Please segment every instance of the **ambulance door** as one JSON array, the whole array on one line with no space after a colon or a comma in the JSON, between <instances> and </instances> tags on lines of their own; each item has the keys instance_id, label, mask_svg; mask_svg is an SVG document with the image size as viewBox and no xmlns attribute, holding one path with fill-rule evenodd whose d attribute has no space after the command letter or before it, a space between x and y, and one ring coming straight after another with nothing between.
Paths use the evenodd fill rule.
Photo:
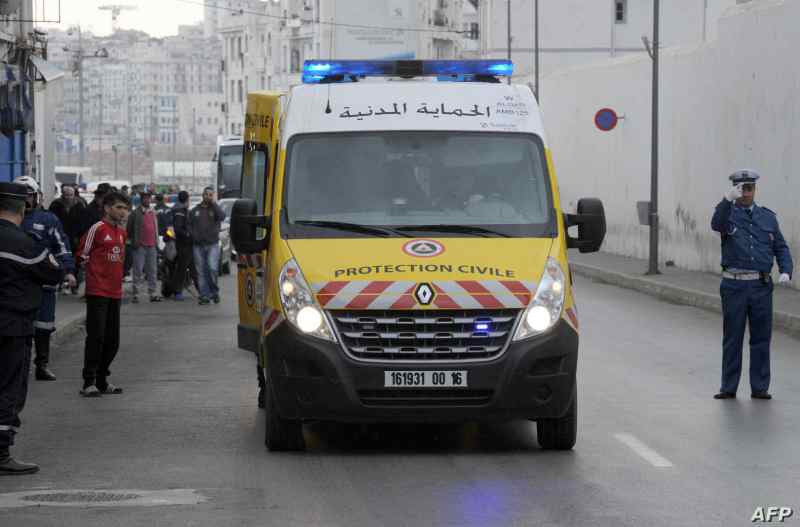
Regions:
<instances>
[{"instance_id":1,"label":"ambulance door","mask_svg":"<svg viewBox=\"0 0 800 527\"><path fill-rule=\"evenodd\" d=\"M237 254L239 314L240 316L238 333L239 347L256 353L261 332L261 322L263 307L266 252L257 254ZM244 146L241 197L255 200L258 204L258 215L264 215L266 190L270 164L269 147L260 143L246 142Z\"/></svg>"},{"instance_id":2,"label":"ambulance door","mask_svg":"<svg viewBox=\"0 0 800 527\"><path fill-rule=\"evenodd\" d=\"M270 93L255 93L248 96L245 124L244 147L241 187L241 197L253 200L257 205L256 214L260 216L269 214L273 159L272 145L277 128L274 126L279 106L279 95ZM239 311L238 339L240 348L254 352L258 352L264 307L267 253L264 251L256 254L237 254Z\"/></svg>"}]
</instances>

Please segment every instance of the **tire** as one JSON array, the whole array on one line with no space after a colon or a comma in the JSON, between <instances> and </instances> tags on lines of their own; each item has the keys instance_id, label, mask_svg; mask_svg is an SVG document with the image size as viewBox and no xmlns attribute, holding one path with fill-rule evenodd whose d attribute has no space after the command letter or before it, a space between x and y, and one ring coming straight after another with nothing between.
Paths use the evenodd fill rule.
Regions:
<instances>
[{"instance_id":1,"label":"tire","mask_svg":"<svg viewBox=\"0 0 800 527\"><path fill-rule=\"evenodd\" d=\"M268 450L273 452L280 451L300 451L305 450L305 444L302 429L302 422L284 419L280 416L274 391L274 384L268 380L270 375L266 374L267 382L264 390L265 398L266 415L265 424L265 444Z\"/></svg>"},{"instance_id":2,"label":"tire","mask_svg":"<svg viewBox=\"0 0 800 527\"><path fill-rule=\"evenodd\" d=\"M571 450L576 443L577 435L577 388L573 392L573 400L566 414L562 418L544 419L537 419L537 440L542 449L547 450Z\"/></svg>"}]
</instances>

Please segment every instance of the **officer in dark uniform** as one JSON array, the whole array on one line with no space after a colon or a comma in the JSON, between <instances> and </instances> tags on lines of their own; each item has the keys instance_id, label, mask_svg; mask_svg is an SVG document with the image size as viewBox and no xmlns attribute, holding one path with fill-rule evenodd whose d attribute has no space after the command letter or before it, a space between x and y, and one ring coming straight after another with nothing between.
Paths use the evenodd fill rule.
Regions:
<instances>
[{"instance_id":1,"label":"officer in dark uniform","mask_svg":"<svg viewBox=\"0 0 800 527\"><path fill-rule=\"evenodd\" d=\"M779 284L791 281L793 264L789 249L780 230L776 214L767 208L756 205L754 201L756 182L760 176L752 170L740 170L730 176L732 186L717 206L711 221L712 230L720 232L723 276L720 288L724 320L723 339L722 381L720 391L714 396L717 400L735 398L741 372L743 339L747 322L750 330L750 371L751 397L757 399L772 399L769 393L770 373L770 345L772 325L772 303L773 285L771 274L773 264L777 260L780 275Z\"/></svg>"},{"instance_id":2,"label":"officer in dark uniform","mask_svg":"<svg viewBox=\"0 0 800 527\"><path fill-rule=\"evenodd\" d=\"M10 183L0 183L0 475L26 474L38 471L38 465L15 461L8 452L20 423L19 415L25 403L31 358L32 338L34 334L34 322L40 304L42 285L58 285L64 278L64 271L53 255L46 249L41 247L19 228L24 216L27 191L26 186Z\"/></svg>"},{"instance_id":3,"label":"officer in dark uniform","mask_svg":"<svg viewBox=\"0 0 800 527\"><path fill-rule=\"evenodd\" d=\"M66 272L66 279L70 288L76 287L75 266L69 242L60 222L56 215L40 206L39 184L30 176L22 176L13 182L24 185L28 188L26 212L21 228L42 247L49 249ZM35 376L36 380L53 381L57 378L49 368L51 334L55 331L56 294L58 287L45 285L42 292L41 304L34 324Z\"/></svg>"}]
</instances>

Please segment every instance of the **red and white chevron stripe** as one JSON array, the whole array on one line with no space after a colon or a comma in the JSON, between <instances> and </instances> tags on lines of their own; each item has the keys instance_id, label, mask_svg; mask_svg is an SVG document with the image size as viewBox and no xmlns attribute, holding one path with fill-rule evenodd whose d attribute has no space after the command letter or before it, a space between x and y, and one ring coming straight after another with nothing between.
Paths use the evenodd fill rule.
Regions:
<instances>
[{"instance_id":1,"label":"red and white chevron stripe","mask_svg":"<svg viewBox=\"0 0 800 527\"><path fill-rule=\"evenodd\" d=\"M418 306L418 301L413 294L420 281L332 281L313 284L312 287L321 306L326 309L345 309L398 310L411 309ZM436 294L431 306L441 309L487 309L524 308L529 304L536 290L536 283L527 281L504 280L486 281L458 280L456 281L434 281L428 282L435 290Z\"/></svg>"}]
</instances>

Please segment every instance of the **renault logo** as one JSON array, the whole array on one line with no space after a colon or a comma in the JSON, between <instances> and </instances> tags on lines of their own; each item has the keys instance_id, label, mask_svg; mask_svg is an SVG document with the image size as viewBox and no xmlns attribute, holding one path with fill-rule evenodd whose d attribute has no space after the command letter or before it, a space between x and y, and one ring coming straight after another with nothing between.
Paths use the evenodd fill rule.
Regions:
<instances>
[{"instance_id":1,"label":"renault logo","mask_svg":"<svg viewBox=\"0 0 800 527\"><path fill-rule=\"evenodd\" d=\"M414 295L419 304L425 306L430 305L435 297L435 293L433 288L428 283L422 283L417 286Z\"/></svg>"}]
</instances>

